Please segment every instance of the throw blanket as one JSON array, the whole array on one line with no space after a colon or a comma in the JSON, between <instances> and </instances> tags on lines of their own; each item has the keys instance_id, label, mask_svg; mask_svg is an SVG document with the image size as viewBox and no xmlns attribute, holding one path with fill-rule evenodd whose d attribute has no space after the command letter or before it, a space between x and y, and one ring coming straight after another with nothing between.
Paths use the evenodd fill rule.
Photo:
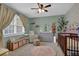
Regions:
<instances>
[{"instance_id":1,"label":"throw blanket","mask_svg":"<svg viewBox=\"0 0 79 59\"><path fill-rule=\"evenodd\" d=\"M9 51L9 50L4 48L0 48L0 56L3 55Z\"/></svg>"}]
</instances>

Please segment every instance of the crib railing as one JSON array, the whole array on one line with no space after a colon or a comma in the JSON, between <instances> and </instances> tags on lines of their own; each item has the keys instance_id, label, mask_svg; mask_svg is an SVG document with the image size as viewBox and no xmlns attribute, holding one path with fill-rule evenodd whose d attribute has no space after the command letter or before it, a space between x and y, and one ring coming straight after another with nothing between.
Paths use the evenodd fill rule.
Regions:
<instances>
[{"instance_id":1,"label":"crib railing","mask_svg":"<svg viewBox=\"0 0 79 59\"><path fill-rule=\"evenodd\" d=\"M61 48L64 53L65 56L79 56L79 38L77 34L71 33L59 33L58 36L58 42Z\"/></svg>"},{"instance_id":2,"label":"crib railing","mask_svg":"<svg viewBox=\"0 0 79 59\"><path fill-rule=\"evenodd\" d=\"M67 43L67 55L74 56L79 56L79 41L78 36L74 36L76 35L72 36L68 36L66 37Z\"/></svg>"}]
</instances>

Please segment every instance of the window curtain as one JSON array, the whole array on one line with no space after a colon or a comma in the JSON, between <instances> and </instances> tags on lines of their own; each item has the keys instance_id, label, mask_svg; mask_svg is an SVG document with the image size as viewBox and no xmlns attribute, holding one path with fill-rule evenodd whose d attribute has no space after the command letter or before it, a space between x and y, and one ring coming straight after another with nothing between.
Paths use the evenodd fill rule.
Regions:
<instances>
[{"instance_id":1,"label":"window curtain","mask_svg":"<svg viewBox=\"0 0 79 59\"><path fill-rule=\"evenodd\" d=\"M22 15L20 15L20 18L23 24L25 31L26 32L27 31L28 19L26 16Z\"/></svg>"},{"instance_id":2,"label":"window curtain","mask_svg":"<svg viewBox=\"0 0 79 59\"><path fill-rule=\"evenodd\" d=\"M3 47L3 29L5 29L11 22L15 14L15 12L11 10L11 9L6 6L2 4L1 3L0 12L0 47Z\"/></svg>"}]
</instances>

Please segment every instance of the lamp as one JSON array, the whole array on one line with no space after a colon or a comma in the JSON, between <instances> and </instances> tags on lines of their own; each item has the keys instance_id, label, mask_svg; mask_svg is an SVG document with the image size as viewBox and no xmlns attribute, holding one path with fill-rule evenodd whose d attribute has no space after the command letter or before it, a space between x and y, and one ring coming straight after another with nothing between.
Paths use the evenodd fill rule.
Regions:
<instances>
[{"instance_id":1,"label":"lamp","mask_svg":"<svg viewBox=\"0 0 79 59\"><path fill-rule=\"evenodd\" d=\"M44 12L44 10L40 10L43 12Z\"/></svg>"},{"instance_id":2,"label":"lamp","mask_svg":"<svg viewBox=\"0 0 79 59\"><path fill-rule=\"evenodd\" d=\"M45 11L42 9L38 9L39 14L40 13Z\"/></svg>"}]
</instances>

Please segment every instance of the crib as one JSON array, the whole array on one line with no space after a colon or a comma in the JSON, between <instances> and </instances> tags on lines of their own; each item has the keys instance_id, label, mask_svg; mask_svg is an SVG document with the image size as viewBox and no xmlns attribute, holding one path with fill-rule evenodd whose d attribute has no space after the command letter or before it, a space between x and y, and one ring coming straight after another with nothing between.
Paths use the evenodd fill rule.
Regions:
<instances>
[{"instance_id":1,"label":"crib","mask_svg":"<svg viewBox=\"0 0 79 59\"><path fill-rule=\"evenodd\" d=\"M79 56L79 38L77 34L73 33L58 33L58 43L62 50L65 56Z\"/></svg>"}]
</instances>

